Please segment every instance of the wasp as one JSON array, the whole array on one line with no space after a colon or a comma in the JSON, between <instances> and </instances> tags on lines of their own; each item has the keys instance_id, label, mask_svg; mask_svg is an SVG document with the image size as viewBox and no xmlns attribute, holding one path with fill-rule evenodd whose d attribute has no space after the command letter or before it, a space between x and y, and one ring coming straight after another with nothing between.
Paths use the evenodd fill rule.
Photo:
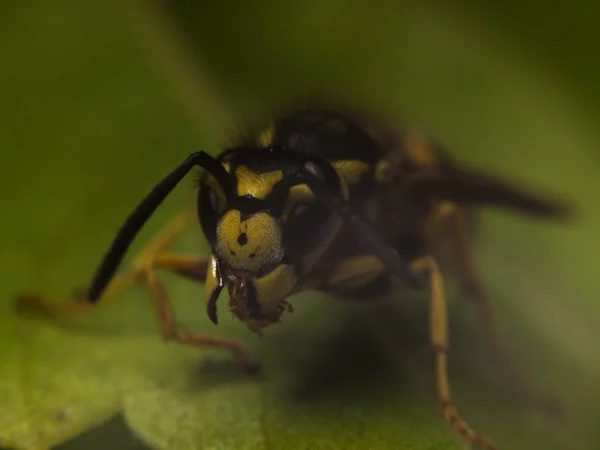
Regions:
<instances>
[{"instance_id":1,"label":"wasp","mask_svg":"<svg viewBox=\"0 0 600 450\"><path fill-rule=\"evenodd\" d=\"M521 189L514 184L456 163L438 142L421 134L370 116L320 109L304 109L282 115L265 128L244 136L214 157L204 152L192 153L150 191L124 222L98 268L85 298L71 303L47 302L37 295L23 294L19 299L20 307L54 316L83 313L120 292L126 286L139 280L147 285L164 339L190 345L220 347L230 350L245 367L255 367L239 341L178 330L167 292L157 275L157 270L166 270L205 284L206 313L211 321L218 324L219 299L224 288L229 292L229 310L252 331L259 333L292 309L287 299L300 292L315 289L346 299L374 299L400 286L430 291L430 340L435 356L438 396L445 419L470 443L491 450L498 448L491 440L477 433L463 420L453 402L447 374L448 344L448 322L443 277L434 249L441 236L452 245L452 259L467 294L474 298L495 355L507 359L496 337L489 300L476 272L471 237L474 215L481 207L495 207L548 219L564 218L570 215L570 205L560 200ZM197 202L167 225L140 253L129 270L116 272L136 234L177 184L194 168L201 168ZM169 244L196 216L212 251L208 258L179 255L168 251ZM534 402L537 397L515 371L509 371L514 386Z\"/></svg>"}]
</instances>

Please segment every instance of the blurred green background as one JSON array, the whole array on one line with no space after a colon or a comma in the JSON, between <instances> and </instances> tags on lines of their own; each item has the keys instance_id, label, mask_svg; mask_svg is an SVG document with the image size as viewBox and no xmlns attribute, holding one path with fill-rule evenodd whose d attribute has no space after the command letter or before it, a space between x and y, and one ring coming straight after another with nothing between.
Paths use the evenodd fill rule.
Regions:
<instances>
[{"instance_id":1,"label":"blurred green background","mask_svg":"<svg viewBox=\"0 0 600 450\"><path fill-rule=\"evenodd\" d=\"M323 95L389 115L435 135L464 161L577 200L582 216L572 225L543 223L499 212L485 213L479 251L480 271L492 295L499 329L511 354L532 384L562 400L567 415L559 422L528 409L511 395L500 373L489 361L472 306L457 293L450 278L451 340L450 371L457 403L469 423L507 449L599 449L600 359L597 347L600 306L597 298L600 210L595 199L598 192L600 94L596 4L582 1L551 5L538 0L498 2L368 2L329 0L297 2L46 2L5 2L0 8L0 159L3 214L0 253L0 447L24 449L62 448L261 449L265 448L458 449L462 444L440 417L434 391L433 362L427 343L427 302L424 296L372 306L346 305L313 293L295 299L296 313L259 339L226 315L217 329L205 318L202 288L165 275L181 323L199 330L240 337L264 365L263 377L252 378L240 372L225 353L182 348L161 342L143 288L133 289L88 317L57 321L17 317L10 306L19 291L37 291L59 301L85 286L119 224L154 183L193 150L204 149L214 153L240 123L294 98ZM143 231L130 256L161 224L195 197L192 176L169 199ZM180 250L207 252L198 228L193 228L175 245Z\"/></svg>"}]
</instances>

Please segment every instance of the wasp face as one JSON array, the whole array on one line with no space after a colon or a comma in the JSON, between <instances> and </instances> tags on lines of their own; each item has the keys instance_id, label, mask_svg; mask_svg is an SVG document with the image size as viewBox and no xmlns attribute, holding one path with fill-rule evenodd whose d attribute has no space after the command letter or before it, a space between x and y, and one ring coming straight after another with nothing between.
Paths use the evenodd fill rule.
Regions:
<instances>
[{"instance_id":1,"label":"wasp face","mask_svg":"<svg viewBox=\"0 0 600 450\"><path fill-rule=\"evenodd\" d=\"M218 269L213 270L209 276L221 277L221 281L207 280L209 315L216 321L216 308L213 304L221 286L227 285L230 296L230 311L255 331L278 321L284 310L284 300L294 288L303 270L309 269L324 251L335 234L337 221L325 204L321 204L306 184L289 184L285 181L299 170L297 161L273 161L269 159L269 152L252 155L244 150L242 158L234 158L224 163L231 181L228 193L208 173L203 178L200 192L198 209L202 226L213 249L213 263ZM301 171L306 169L300 164Z\"/></svg>"},{"instance_id":2,"label":"wasp face","mask_svg":"<svg viewBox=\"0 0 600 450\"><path fill-rule=\"evenodd\" d=\"M281 220L264 211L248 215L237 209L231 209L224 213L217 224L214 256L222 268L230 298L229 310L252 330L256 332L268 325L277 322L283 311L275 307L278 303L276 299L262 307L259 298L264 301L269 294L264 290L270 286L261 280L273 278L274 271L281 263L283 256ZM276 291L270 295L278 295Z\"/></svg>"},{"instance_id":3,"label":"wasp face","mask_svg":"<svg viewBox=\"0 0 600 450\"><path fill-rule=\"evenodd\" d=\"M280 219L272 216L269 212L260 212L249 215L243 214L240 210L232 209L223 214L217 225L216 233L215 254L220 261L234 273L245 273L251 276L256 276L266 273L279 264L282 260L284 253L282 245L282 233Z\"/></svg>"}]
</instances>

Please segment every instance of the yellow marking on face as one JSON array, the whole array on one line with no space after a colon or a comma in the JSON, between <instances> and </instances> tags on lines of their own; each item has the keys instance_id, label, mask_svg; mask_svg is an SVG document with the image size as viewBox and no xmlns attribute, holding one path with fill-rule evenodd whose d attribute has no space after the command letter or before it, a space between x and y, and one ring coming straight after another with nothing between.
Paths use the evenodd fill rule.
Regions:
<instances>
[{"instance_id":1,"label":"yellow marking on face","mask_svg":"<svg viewBox=\"0 0 600 450\"><path fill-rule=\"evenodd\" d=\"M339 161L331 163L338 173L342 182L342 197L347 201L349 197L349 185L356 183L360 180L362 176L370 170L370 166L364 162L351 160L347 160L343 161Z\"/></svg>"},{"instance_id":2,"label":"yellow marking on face","mask_svg":"<svg viewBox=\"0 0 600 450\"><path fill-rule=\"evenodd\" d=\"M205 281L205 301L208 302L211 298L213 292L217 289L218 285L217 261L214 255L211 255L211 261L208 269L207 274Z\"/></svg>"},{"instance_id":3,"label":"yellow marking on face","mask_svg":"<svg viewBox=\"0 0 600 450\"><path fill-rule=\"evenodd\" d=\"M338 161L332 163L333 166L341 177L342 177L347 184L350 185L358 183L363 176L371 170L371 166L365 162L353 160L344 160Z\"/></svg>"},{"instance_id":4,"label":"yellow marking on face","mask_svg":"<svg viewBox=\"0 0 600 450\"><path fill-rule=\"evenodd\" d=\"M303 184L294 186L290 189L287 197L285 206L283 210L282 216L284 220L287 220L291 211L296 204L301 202L304 203L310 203L314 201L315 197L313 192L309 188L306 184Z\"/></svg>"},{"instance_id":5,"label":"yellow marking on face","mask_svg":"<svg viewBox=\"0 0 600 450\"><path fill-rule=\"evenodd\" d=\"M357 183L364 175L370 171L370 166L362 161L350 160L334 161L332 165L338 173L342 181L342 195L346 200L348 197L348 186ZM309 203L315 200L315 195L306 184L300 184L291 188L287 199L282 218L287 219L292 209L297 203L302 202Z\"/></svg>"},{"instance_id":6,"label":"yellow marking on face","mask_svg":"<svg viewBox=\"0 0 600 450\"><path fill-rule=\"evenodd\" d=\"M253 281L257 296L258 303L260 304L262 314L266 316L270 316L277 313L280 304L289 294L295 286L298 280L291 265L281 264L264 276Z\"/></svg>"},{"instance_id":7,"label":"yellow marking on face","mask_svg":"<svg viewBox=\"0 0 600 450\"><path fill-rule=\"evenodd\" d=\"M301 184L294 186L290 189L282 215L284 220L288 218L291 211L294 206L298 203L310 203L314 202L316 198L312 190L305 184ZM342 181L342 193L343 197L347 199L348 195L347 184Z\"/></svg>"},{"instance_id":8,"label":"yellow marking on face","mask_svg":"<svg viewBox=\"0 0 600 450\"><path fill-rule=\"evenodd\" d=\"M274 133L272 128L268 128L260 133L258 140L259 145L263 147L269 147L272 145L273 141Z\"/></svg>"},{"instance_id":9,"label":"yellow marking on face","mask_svg":"<svg viewBox=\"0 0 600 450\"><path fill-rule=\"evenodd\" d=\"M264 199L271 193L273 186L283 179L283 172L279 170L257 174L249 169L245 166L241 166L236 169L235 174L237 181L237 194L240 196L244 196L248 195L260 199Z\"/></svg>"},{"instance_id":10,"label":"yellow marking on face","mask_svg":"<svg viewBox=\"0 0 600 450\"><path fill-rule=\"evenodd\" d=\"M232 268L256 272L265 266L279 262L283 256L281 229L275 219L267 213L260 212L243 221L239 210L230 210L222 217L217 226L217 233L216 250L219 255Z\"/></svg>"}]
</instances>

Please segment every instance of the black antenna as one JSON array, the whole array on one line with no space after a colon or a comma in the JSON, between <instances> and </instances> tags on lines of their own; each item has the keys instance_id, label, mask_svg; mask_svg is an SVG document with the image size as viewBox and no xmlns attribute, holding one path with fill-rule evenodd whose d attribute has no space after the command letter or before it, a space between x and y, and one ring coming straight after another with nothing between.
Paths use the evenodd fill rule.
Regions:
<instances>
[{"instance_id":1,"label":"black antenna","mask_svg":"<svg viewBox=\"0 0 600 450\"><path fill-rule=\"evenodd\" d=\"M116 271L132 241L145 223L160 204L193 167L198 166L208 171L216 180L227 195L229 195L230 180L227 171L216 159L204 152L197 152L192 154L153 188L151 192L143 199L129 216L118 232L95 274L89 292L89 302L96 303Z\"/></svg>"}]
</instances>

